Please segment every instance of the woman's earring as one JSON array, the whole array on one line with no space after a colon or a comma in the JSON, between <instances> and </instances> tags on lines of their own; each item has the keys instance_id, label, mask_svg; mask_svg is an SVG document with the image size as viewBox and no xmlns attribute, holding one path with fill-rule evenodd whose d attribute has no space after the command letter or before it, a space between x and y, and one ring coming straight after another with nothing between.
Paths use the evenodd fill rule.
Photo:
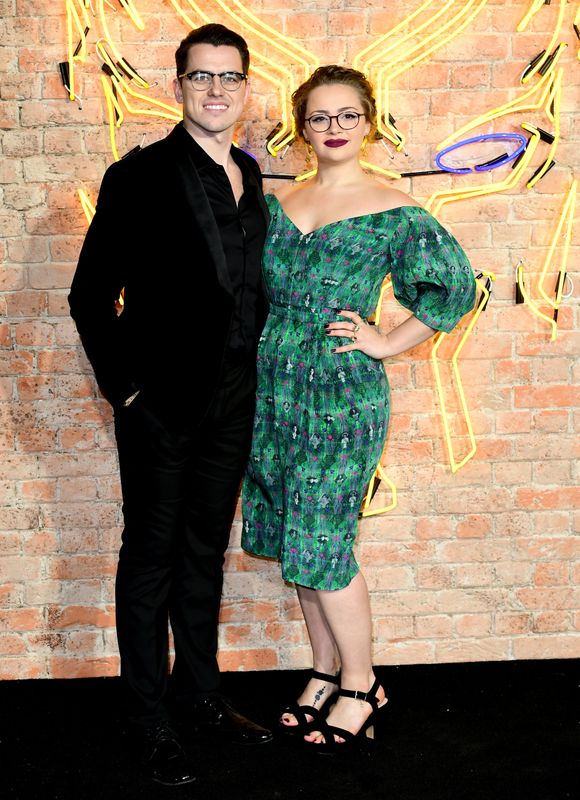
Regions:
<instances>
[{"instance_id":1,"label":"woman's earring","mask_svg":"<svg viewBox=\"0 0 580 800\"><path fill-rule=\"evenodd\" d=\"M361 154L364 154L365 151L368 143L368 138L365 134L365 136L362 141L361 148Z\"/></svg>"},{"instance_id":2,"label":"woman's earring","mask_svg":"<svg viewBox=\"0 0 580 800\"><path fill-rule=\"evenodd\" d=\"M307 168L310 169L312 164L312 157L313 149L311 143L307 140L305 140L307 147L306 155L305 160Z\"/></svg>"}]
</instances>

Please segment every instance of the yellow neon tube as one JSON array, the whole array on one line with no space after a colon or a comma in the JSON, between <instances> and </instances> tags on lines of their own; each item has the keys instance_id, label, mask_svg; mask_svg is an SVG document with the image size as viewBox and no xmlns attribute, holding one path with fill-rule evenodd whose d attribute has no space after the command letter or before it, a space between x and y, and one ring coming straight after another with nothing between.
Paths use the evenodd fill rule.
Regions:
<instances>
[{"instance_id":1,"label":"yellow neon tube","mask_svg":"<svg viewBox=\"0 0 580 800\"><path fill-rule=\"evenodd\" d=\"M470 451L458 462L454 452L444 393L438 360L438 350L446 335L442 331L436 335L432 350L431 358L440 405L446 444L452 473L456 472L470 460L477 450L477 446L459 369L458 360L462 349L473 329L487 302L490 293L486 286L481 281L477 280L478 286L485 300L479 302L477 307L453 354L451 361L457 388L470 442ZM495 280L495 275L490 272L482 272L485 276Z\"/></svg>"},{"instance_id":2,"label":"yellow neon tube","mask_svg":"<svg viewBox=\"0 0 580 800\"><path fill-rule=\"evenodd\" d=\"M217 4L237 23L250 31L261 40L274 47L291 59L296 59L301 63L304 69L304 78L308 77L313 66L318 66L318 59L301 47L297 47L293 40L281 34L266 24L261 22L238 2L233 1L239 8L259 23L262 27L268 31L268 36L241 17L222 0L216 0ZM281 100L281 106L283 110L282 128L270 141L267 146L268 153L275 156L283 146L294 137L294 129L288 123L286 90ZM291 93L297 86L297 79L293 72L270 59L262 53L257 53L258 57L268 64L272 69L282 71L289 83ZM310 57L310 62L297 53L297 49ZM287 45L294 47L294 52L278 42L279 38ZM190 4L197 5L193 0L189 0Z\"/></svg>"},{"instance_id":3,"label":"yellow neon tube","mask_svg":"<svg viewBox=\"0 0 580 800\"><path fill-rule=\"evenodd\" d=\"M396 507L397 503L397 491L396 486L388 477L381 464L379 463L370 481L362 506L362 511L360 516L365 517L386 513ZM390 490L392 499L390 505L373 510L369 509L372 498L375 482L383 480ZM386 292L392 285L392 281L387 277L382 285L374 314L374 323L378 328L381 314L383 299Z\"/></svg>"},{"instance_id":4,"label":"yellow neon tube","mask_svg":"<svg viewBox=\"0 0 580 800\"><path fill-rule=\"evenodd\" d=\"M257 33L264 41L281 49L280 47L272 37L280 38L289 45L295 52L288 52L292 59L296 58L304 67L304 78L306 79L312 71L318 67L320 62L316 55L304 48L297 42L289 37L283 35L278 31L271 27L261 20L243 4L237 0L232 0L234 5L238 7L242 13L246 14L255 24L263 28L267 33L267 35ZM303 54L301 56L296 54Z\"/></svg>"},{"instance_id":5,"label":"yellow neon tube","mask_svg":"<svg viewBox=\"0 0 580 800\"><path fill-rule=\"evenodd\" d=\"M119 128L124 117L122 110L117 100L114 96L111 85L105 76L101 75L101 82L105 98L109 123L109 135L111 148L115 161L121 160L116 145L115 128ZM115 110L117 113L118 119L115 121Z\"/></svg>"},{"instance_id":6,"label":"yellow neon tube","mask_svg":"<svg viewBox=\"0 0 580 800\"><path fill-rule=\"evenodd\" d=\"M559 68L554 80L552 86L546 105L546 111L551 118L554 124L554 138L550 146L548 154L541 168L527 183L527 188L532 188L546 173L552 164L560 139L560 106L562 82L563 69ZM554 112L550 112L553 104Z\"/></svg>"},{"instance_id":7,"label":"yellow neon tube","mask_svg":"<svg viewBox=\"0 0 580 800\"><path fill-rule=\"evenodd\" d=\"M180 121L183 116L181 110L157 100L152 99L132 89L123 78L120 82L115 76L111 76L111 81L114 85L118 93L120 99L129 113L140 116L149 116L160 117L175 121ZM159 111L147 109L142 109L131 106L126 96L125 92L134 97L157 106L164 110Z\"/></svg>"},{"instance_id":8,"label":"yellow neon tube","mask_svg":"<svg viewBox=\"0 0 580 800\"><path fill-rule=\"evenodd\" d=\"M110 69L112 73L118 80L122 80L123 75L121 71L118 70L117 66L107 51L105 45L105 39L99 39L96 44L96 49L99 54L103 59L107 65Z\"/></svg>"},{"instance_id":9,"label":"yellow neon tube","mask_svg":"<svg viewBox=\"0 0 580 800\"><path fill-rule=\"evenodd\" d=\"M88 223L90 224L96 212L96 210L85 191L81 189L77 190L84 214L87 219Z\"/></svg>"},{"instance_id":10,"label":"yellow neon tube","mask_svg":"<svg viewBox=\"0 0 580 800\"><path fill-rule=\"evenodd\" d=\"M557 331L557 324L554 319L541 312L534 302L532 301L525 288L524 281L524 275L523 266L521 263L517 265L516 274L518 286L525 304L527 305L534 315L548 323L551 327L551 333L550 340L553 341L556 339Z\"/></svg>"},{"instance_id":11,"label":"yellow neon tube","mask_svg":"<svg viewBox=\"0 0 580 800\"><path fill-rule=\"evenodd\" d=\"M145 25L139 13L135 7L133 0L120 0L121 5L124 7L127 13L135 25L139 30L144 30Z\"/></svg>"},{"instance_id":12,"label":"yellow neon tube","mask_svg":"<svg viewBox=\"0 0 580 800\"><path fill-rule=\"evenodd\" d=\"M553 309L558 309L561 303L563 287L573 226L576 196L577 192L577 180L573 180L569 190L561 213L538 281L538 289L545 301L551 305ZM547 277L547 271L552 262L555 249L561 237L565 220L566 225L561 263L558 275L556 296L555 300L548 295L544 288L544 283Z\"/></svg>"},{"instance_id":13,"label":"yellow neon tube","mask_svg":"<svg viewBox=\"0 0 580 800\"><path fill-rule=\"evenodd\" d=\"M150 88L149 84L136 73L127 63L116 48L108 28L104 7L104 0L97 0L98 7L98 11L105 36L104 36L117 60L130 75L141 87L146 89Z\"/></svg>"},{"instance_id":14,"label":"yellow neon tube","mask_svg":"<svg viewBox=\"0 0 580 800\"><path fill-rule=\"evenodd\" d=\"M563 23L566 5L566 0L560 0L558 16L554 32L548 45L546 46L544 54L533 67L522 77L521 82L523 84L527 83L542 67L550 56L552 50L561 31ZM524 30L528 23L530 18L544 5L544 0L534 0L527 13L520 22L517 27L517 31L520 32Z\"/></svg>"},{"instance_id":15,"label":"yellow neon tube","mask_svg":"<svg viewBox=\"0 0 580 800\"><path fill-rule=\"evenodd\" d=\"M392 285L392 281L390 279L386 279L382 285L379 297L374 314L372 316L375 326L379 327L382 310L382 306L385 293L390 289Z\"/></svg>"},{"instance_id":16,"label":"yellow neon tube","mask_svg":"<svg viewBox=\"0 0 580 800\"><path fill-rule=\"evenodd\" d=\"M217 4L221 7L224 12L243 27L251 31L259 38L287 55L293 60L297 60L304 65L306 78L312 65L318 66L318 58L292 40L261 21L240 3L234 0L234 4L238 6L241 12L246 14L256 23L268 31L268 35L257 29L237 14L222 0L216 0ZM187 0L190 8L206 22L210 22L211 18L205 13L195 0ZM179 14L191 26L195 28L195 24L181 7L177 5L177 0L169 0ZM294 49L294 52L279 43L278 38ZM271 62L275 67L282 69L280 65ZM285 70L289 76L296 80L289 71ZM261 58L265 58L262 54L256 53ZM302 52L306 57L298 55Z\"/></svg>"},{"instance_id":17,"label":"yellow neon tube","mask_svg":"<svg viewBox=\"0 0 580 800\"><path fill-rule=\"evenodd\" d=\"M516 98L481 115L457 130L437 145L436 150L441 150L473 129L478 126L510 113L525 111L535 111L544 107L552 91L553 81L552 70L549 70L533 88L527 90L521 97ZM559 52L551 65L554 67L559 57ZM533 101L531 99L534 95L538 95L537 99ZM531 102L526 102L529 98Z\"/></svg>"},{"instance_id":18,"label":"yellow neon tube","mask_svg":"<svg viewBox=\"0 0 580 800\"><path fill-rule=\"evenodd\" d=\"M488 0L481 0L476 4L476 0L468 0L460 12L453 18L441 26L438 30L426 37L421 46L425 45L442 34L453 25L459 23L456 28L415 57L398 68L384 79L385 72L390 69L392 65L388 64L382 67L379 73L378 105L378 127L380 132L394 144L397 150L401 150L405 139L400 133L396 138L387 129L392 126L388 125L390 84L399 75L408 70L459 35L470 22L476 17L486 4ZM384 93L385 102L383 107L383 93L382 89L383 81L386 86ZM382 121L383 116L385 120L385 129ZM461 20L462 15L465 19Z\"/></svg>"},{"instance_id":19,"label":"yellow neon tube","mask_svg":"<svg viewBox=\"0 0 580 800\"><path fill-rule=\"evenodd\" d=\"M532 0L532 1L526 13L520 22L517 27L517 32L522 32L527 26L531 18L542 8L545 3L545 0Z\"/></svg>"},{"instance_id":20,"label":"yellow neon tube","mask_svg":"<svg viewBox=\"0 0 580 800\"><path fill-rule=\"evenodd\" d=\"M304 181L309 179L317 174L317 169L312 169L304 173L303 173L295 177L295 182L299 182Z\"/></svg>"},{"instance_id":21,"label":"yellow neon tube","mask_svg":"<svg viewBox=\"0 0 580 800\"><path fill-rule=\"evenodd\" d=\"M393 36L410 23L417 16L427 8L433 4L434 0L427 0L423 5L410 14L376 41L365 48L356 55L353 61L354 68L359 69L364 72L368 72L371 64L381 59L389 52L395 48L400 47L402 43L417 35L423 30L433 24L450 6L454 4L455 0L447 0L446 4L437 12L430 17L427 21L407 32L402 39L394 41L364 62L363 58L365 55L374 49L379 47L382 42L392 40Z\"/></svg>"},{"instance_id":22,"label":"yellow neon tube","mask_svg":"<svg viewBox=\"0 0 580 800\"><path fill-rule=\"evenodd\" d=\"M393 171L371 163L366 161L361 160L360 163L362 167L369 170L377 173L383 176L393 179L401 179L401 175L399 172Z\"/></svg>"},{"instance_id":23,"label":"yellow neon tube","mask_svg":"<svg viewBox=\"0 0 580 800\"><path fill-rule=\"evenodd\" d=\"M364 168L382 175L394 179L401 179L401 174L396 172L387 170L377 165L375 165L365 161L361 161L360 164ZM295 177L295 182L299 182L304 181L316 175L318 170L314 168Z\"/></svg>"},{"instance_id":24,"label":"yellow neon tube","mask_svg":"<svg viewBox=\"0 0 580 800\"><path fill-rule=\"evenodd\" d=\"M85 29L91 27L91 23L84 5L79 5L85 25L83 26L73 0L66 0L67 24L68 57L69 73L69 100L75 100L74 61L78 60L84 63L86 59L86 55L87 51ZM81 47L79 53L75 56L74 51L76 49L73 42L73 23L80 35Z\"/></svg>"},{"instance_id":25,"label":"yellow neon tube","mask_svg":"<svg viewBox=\"0 0 580 800\"><path fill-rule=\"evenodd\" d=\"M389 478L380 463L379 463L372 477L364 499L362 505L362 512L358 515L365 518L371 516L380 515L389 512L397 506L397 491L396 486ZM369 509L372 497L375 481L383 480L389 488L391 492L392 499L389 505L375 509Z\"/></svg>"}]
</instances>

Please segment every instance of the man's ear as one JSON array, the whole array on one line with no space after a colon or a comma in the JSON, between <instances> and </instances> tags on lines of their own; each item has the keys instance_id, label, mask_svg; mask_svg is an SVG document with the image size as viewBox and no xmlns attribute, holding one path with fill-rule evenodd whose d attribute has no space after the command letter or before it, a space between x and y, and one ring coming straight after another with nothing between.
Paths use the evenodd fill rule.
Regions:
<instances>
[{"instance_id":1,"label":"man's ear","mask_svg":"<svg viewBox=\"0 0 580 800\"><path fill-rule=\"evenodd\" d=\"M175 99L181 104L183 103L183 96L181 80L176 77L173 80L173 87Z\"/></svg>"}]
</instances>

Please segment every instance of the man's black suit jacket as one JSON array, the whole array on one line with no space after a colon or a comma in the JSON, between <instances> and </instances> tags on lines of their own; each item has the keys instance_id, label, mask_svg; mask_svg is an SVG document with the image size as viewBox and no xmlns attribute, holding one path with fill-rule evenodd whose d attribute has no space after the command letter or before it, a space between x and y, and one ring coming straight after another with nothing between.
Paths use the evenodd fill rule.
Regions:
<instances>
[{"instance_id":1,"label":"man's black suit jacket","mask_svg":"<svg viewBox=\"0 0 580 800\"><path fill-rule=\"evenodd\" d=\"M202 418L213 396L228 339L234 306L234 300L219 231L199 177L189 153L188 134L180 123L166 138L110 166L103 178L95 215L86 236L69 295L71 313L100 388L113 407L117 407L137 389L158 408L172 415ZM268 213L261 189L261 174L255 160L241 150L233 150L236 161L245 160L257 184L260 207L267 221ZM265 293L260 286L259 325L263 325L267 311ZM114 304L124 288L124 311L118 315Z\"/></svg>"}]
</instances>

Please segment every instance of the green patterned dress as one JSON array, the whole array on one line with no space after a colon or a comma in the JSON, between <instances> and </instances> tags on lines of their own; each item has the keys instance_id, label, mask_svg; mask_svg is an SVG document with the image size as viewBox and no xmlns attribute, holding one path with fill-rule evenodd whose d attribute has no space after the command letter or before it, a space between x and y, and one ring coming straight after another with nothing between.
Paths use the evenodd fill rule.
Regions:
<instances>
[{"instance_id":1,"label":"green patterned dress","mask_svg":"<svg viewBox=\"0 0 580 800\"><path fill-rule=\"evenodd\" d=\"M374 312L385 276L390 272L396 299L419 319L434 329L449 332L474 305L475 283L471 266L457 242L426 210L418 207L401 207L337 221L303 235L290 220L273 194L267 197L271 218L262 264L270 298L270 313L259 344L257 400L253 444L243 483L243 549L254 554L279 558L284 579L314 589L337 590L348 585L359 569L352 552L360 507L369 481L382 455L389 417L389 388L382 362L357 351L334 354L331 350L347 341L325 335L325 323L336 320L341 309L357 311L364 319Z\"/></svg>"}]
</instances>

